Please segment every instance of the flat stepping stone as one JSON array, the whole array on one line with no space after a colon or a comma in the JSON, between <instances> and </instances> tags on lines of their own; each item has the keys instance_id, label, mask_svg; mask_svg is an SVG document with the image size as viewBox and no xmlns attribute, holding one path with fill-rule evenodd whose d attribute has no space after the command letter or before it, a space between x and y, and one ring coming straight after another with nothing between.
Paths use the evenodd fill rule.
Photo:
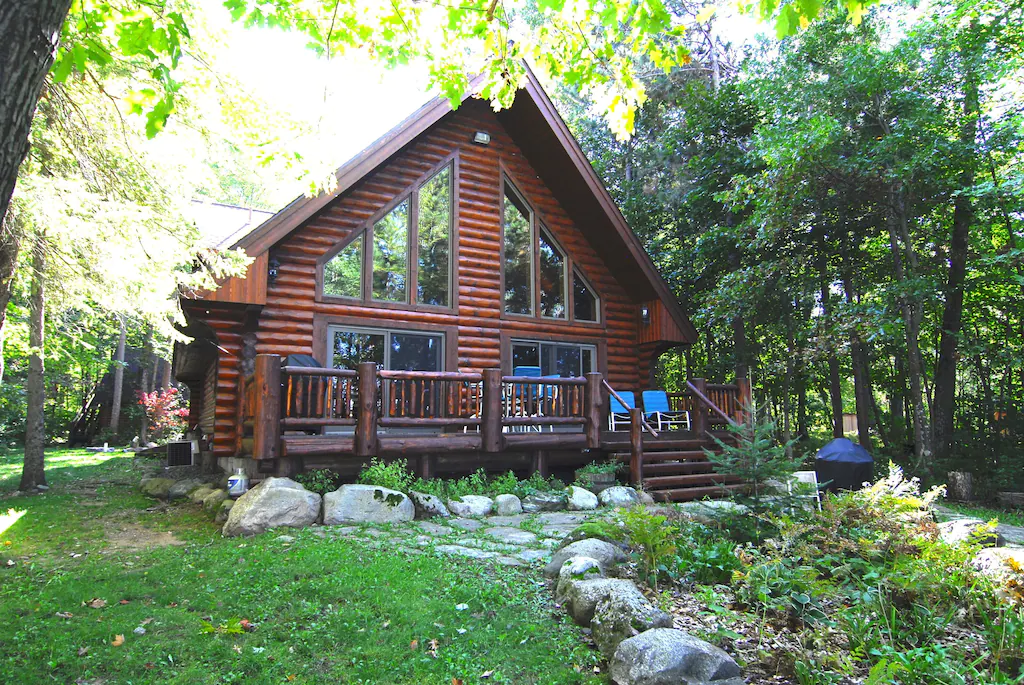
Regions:
<instances>
[{"instance_id":1,"label":"flat stepping stone","mask_svg":"<svg viewBox=\"0 0 1024 685\"><path fill-rule=\"evenodd\" d=\"M460 538L455 541L455 544L467 547L513 553L519 551L521 547L513 545L475 538Z\"/></svg>"},{"instance_id":2,"label":"flat stepping stone","mask_svg":"<svg viewBox=\"0 0 1024 685\"><path fill-rule=\"evenodd\" d=\"M491 516L486 519L487 523L497 526L518 527L527 519L527 515L512 515L508 516Z\"/></svg>"},{"instance_id":3,"label":"flat stepping stone","mask_svg":"<svg viewBox=\"0 0 1024 685\"><path fill-rule=\"evenodd\" d=\"M521 560L513 557L507 556L501 556L496 559L497 563L507 566L512 566L516 567L523 566L524 562Z\"/></svg>"},{"instance_id":4,"label":"flat stepping stone","mask_svg":"<svg viewBox=\"0 0 1024 685\"><path fill-rule=\"evenodd\" d=\"M512 544L532 544L537 542L537 536L530 532L518 528L506 527L496 527L485 530L486 534L500 541Z\"/></svg>"},{"instance_id":5,"label":"flat stepping stone","mask_svg":"<svg viewBox=\"0 0 1024 685\"><path fill-rule=\"evenodd\" d=\"M589 517L587 513L553 512L536 514L536 519L545 525L562 525L577 524L586 521Z\"/></svg>"},{"instance_id":6,"label":"flat stepping stone","mask_svg":"<svg viewBox=\"0 0 1024 685\"><path fill-rule=\"evenodd\" d=\"M329 526L325 528L334 536L342 536L344 537L351 536L359 532L361 529L354 526Z\"/></svg>"},{"instance_id":7,"label":"flat stepping stone","mask_svg":"<svg viewBox=\"0 0 1024 685\"><path fill-rule=\"evenodd\" d=\"M442 537L450 535L454 532L450 527L427 521L419 523L419 527L425 534L437 537Z\"/></svg>"},{"instance_id":8,"label":"flat stepping stone","mask_svg":"<svg viewBox=\"0 0 1024 685\"><path fill-rule=\"evenodd\" d=\"M568 525L548 525L543 527L541 531L543 535L553 538L557 538L560 540L568 535L578 527L574 524Z\"/></svg>"},{"instance_id":9,"label":"flat stepping stone","mask_svg":"<svg viewBox=\"0 0 1024 685\"><path fill-rule=\"evenodd\" d=\"M475 531L484 526L484 523L478 520L465 518L454 518L449 521L450 525L467 531Z\"/></svg>"},{"instance_id":10,"label":"flat stepping stone","mask_svg":"<svg viewBox=\"0 0 1024 685\"><path fill-rule=\"evenodd\" d=\"M485 551L483 550L470 548L458 545L440 545L435 548L435 550L442 553L476 559L491 559L498 555L494 552Z\"/></svg>"},{"instance_id":11,"label":"flat stepping stone","mask_svg":"<svg viewBox=\"0 0 1024 685\"><path fill-rule=\"evenodd\" d=\"M540 550L523 550L517 555L519 559L525 562L531 563L540 561L544 559L548 556L547 552Z\"/></svg>"}]
</instances>

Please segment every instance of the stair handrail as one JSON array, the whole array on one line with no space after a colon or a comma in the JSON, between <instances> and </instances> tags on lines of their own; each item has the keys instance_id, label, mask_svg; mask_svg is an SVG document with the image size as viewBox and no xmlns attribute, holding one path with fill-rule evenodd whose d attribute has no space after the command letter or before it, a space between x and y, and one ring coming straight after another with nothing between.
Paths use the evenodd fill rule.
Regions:
<instances>
[{"instance_id":1,"label":"stair handrail","mask_svg":"<svg viewBox=\"0 0 1024 685\"><path fill-rule=\"evenodd\" d=\"M711 411L727 421L730 425L735 426L739 425L734 419L727 414L694 385L691 381L687 380L687 386L697 399L708 407Z\"/></svg>"},{"instance_id":2,"label":"stair handrail","mask_svg":"<svg viewBox=\"0 0 1024 685\"><path fill-rule=\"evenodd\" d=\"M613 397L624 407L628 407L628 405L624 400L610 385L603 377L602 379L602 383L612 397ZM657 438L658 434L642 415L641 418L641 426L650 433L652 437Z\"/></svg>"}]
</instances>

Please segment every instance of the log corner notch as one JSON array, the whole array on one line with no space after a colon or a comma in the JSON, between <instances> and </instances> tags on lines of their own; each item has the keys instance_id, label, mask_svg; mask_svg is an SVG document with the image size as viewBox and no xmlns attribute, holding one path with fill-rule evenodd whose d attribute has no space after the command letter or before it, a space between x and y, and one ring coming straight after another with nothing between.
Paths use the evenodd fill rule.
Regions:
<instances>
[{"instance_id":1,"label":"log corner notch","mask_svg":"<svg viewBox=\"0 0 1024 685\"><path fill-rule=\"evenodd\" d=\"M255 386L253 420L253 458L261 463L261 471L264 463L271 465L281 456L280 444L281 428L280 424L281 412L281 361L279 355L258 354L255 359L253 382Z\"/></svg>"}]
</instances>

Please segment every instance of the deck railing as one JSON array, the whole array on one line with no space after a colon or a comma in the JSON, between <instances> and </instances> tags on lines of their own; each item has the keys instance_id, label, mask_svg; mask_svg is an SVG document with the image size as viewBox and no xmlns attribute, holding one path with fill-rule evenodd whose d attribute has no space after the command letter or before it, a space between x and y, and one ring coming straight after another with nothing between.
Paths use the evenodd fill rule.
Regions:
<instances>
[{"instance_id":1,"label":"deck railing","mask_svg":"<svg viewBox=\"0 0 1024 685\"><path fill-rule=\"evenodd\" d=\"M476 449L485 452L499 452L510 448L547 449L569 446L599 448L607 398L601 373L588 373L585 377L557 378L502 376L499 369L487 369L481 372L428 372L379 370L373 362L359 364L357 370L288 366L282 368L278 355L256 355L254 374L239 380L237 418L238 454L249 452L259 461L281 457L281 435L286 431L319 431L325 427L352 426L347 449L357 456L376 455L382 436L408 450ZM740 418L749 393L748 386L711 385L697 378L684 393L669 396L672 409L690 411L692 428L699 434ZM642 473L643 414L636 410L630 444L636 473ZM459 432L459 436L389 436L379 430L393 427L426 427ZM556 431L555 427L581 426L582 431Z\"/></svg>"}]
</instances>

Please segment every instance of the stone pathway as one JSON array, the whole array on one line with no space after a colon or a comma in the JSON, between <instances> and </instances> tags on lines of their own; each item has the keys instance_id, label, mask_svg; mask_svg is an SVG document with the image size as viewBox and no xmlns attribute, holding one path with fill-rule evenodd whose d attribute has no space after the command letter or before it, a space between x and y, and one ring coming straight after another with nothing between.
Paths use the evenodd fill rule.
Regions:
<instances>
[{"instance_id":1,"label":"stone pathway","mask_svg":"<svg viewBox=\"0 0 1024 685\"><path fill-rule=\"evenodd\" d=\"M1004 538L1008 546L1024 546L1024 527L1013 526L1000 523L995 530ZM961 520L974 518L939 505L935 505L935 510L941 520Z\"/></svg>"},{"instance_id":2,"label":"stone pathway","mask_svg":"<svg viewBox=\"0 0 1024 685\"><path fill-rule=\"evenodd\" d=\"M375 547L386 545L412 554L435 553L481 560L492 560L497 563L510 566L525 566L546 562L560 541L582 523L588 520L609 515L608 509L588 512L557 512L488 517L479 519L459 518L438 518L386 525L321 526L309 529L315 536L335 539L346 538L362 540ZM278 537L288 543L295 538L290 535L282 535Z\"/></svg>"}]
</instances>

